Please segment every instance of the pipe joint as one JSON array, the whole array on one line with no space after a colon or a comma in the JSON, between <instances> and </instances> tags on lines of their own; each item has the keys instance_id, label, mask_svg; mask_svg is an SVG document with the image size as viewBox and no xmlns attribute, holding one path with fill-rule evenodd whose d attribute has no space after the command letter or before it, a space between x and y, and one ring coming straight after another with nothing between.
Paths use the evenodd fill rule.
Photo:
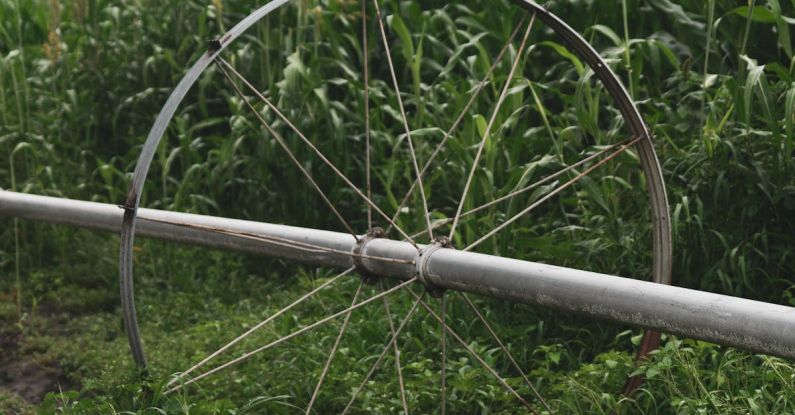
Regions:
<instances>
[{"instance_id":1,"label":"pipe joint","mask_svg":"<svg viewBox=\"0 0 795 415\"><path fill-rule=\"evenodd\" d=\"M353 255L352 257L353 263L357 273L361 276L363 282L369 285L375 284L378 279L378 277L367 269L363 262L364 256L363 254L366 244L374 239L383 238L385 237L385 233L381 227L373 227L364 236L359 237L352 251Z\"/></svg>"},{"instance_id":2,"label":"pipe joint","mask_svg":"<svg viewBox=\"0 0 795 415\"><path fill-rule=\"evenodd\" d=\"M424 247L420 250L415 258L415 275L420 283L424 285L427 291L432 297L439 298L443 296L446 289L433 284L428 277L427 270L427 263L433 253L440 249L447 248L451 248L450 240L447 237L441 236L435 239L433 243Z\"/></svg>"}]
</instances>

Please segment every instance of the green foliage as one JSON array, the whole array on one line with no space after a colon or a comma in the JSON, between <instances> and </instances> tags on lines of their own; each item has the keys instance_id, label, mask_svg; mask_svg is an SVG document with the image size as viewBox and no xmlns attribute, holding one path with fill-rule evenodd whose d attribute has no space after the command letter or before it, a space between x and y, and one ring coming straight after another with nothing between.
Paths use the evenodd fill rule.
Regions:
<instances>
[{"instance_id":1,"label":"green foliage","mask_svg":"<svg viewBox=\"0 0 795 415\"><path fill-rule=\"evenodd\" d=\"M678 285L792 305L795 269L795 71L790 32L795 3L784 1L636 1L551 1L549 7L592 42L626 84L652 130L668 187L675 243L674 281ZM13 357L60 369L66 389L52 392L37 406L42 413L88 414L95 413L292 413L303 410L336 332L331 324L175 395L163 395L166 380L333 274L328 270L313 270L270 260L144 241L136 247L138 308L153 372L145 382L132 366L117 309L117 239L40 224L6 221L0 226L0 342L13 337ZM242 1L71 0L67 1L0 0L0 167L0 188L120 204L144 139L156 113L192 61L206 51L208 41L238 22L254 6ZM663 348L637 367L631 359L638 333L529 307L476 299L542 394L559 413L793 413L793 364L690 340L666 339ZM510 48L424 181L434 221L452 217L480 139L489 138L465 208L471 209L529 184L626 137L626 128L603 88L582 61L538 23L492 130L485 131L517 47ZM343 229L214 67L194 87L169 126L151 170L142 201L150 207L339 230ZM345 0L299 1L254 26L224 56L282 109L355 184L364 184L364 111L359 2ZM523 15L507 2L389 1L381 4L419 162L427 160ZM648 203L636 153L629 151L512 226L511 234L484 242L480 251L629 276L647 276L650 269ZM413 177L405 135L377 26L370 20L372 158L375 202L388 213L394 212ZM389 336L384 313L357 312L319 398L316 413L339 412ZM408 400L417 413L437 411L439 329L433 320L420 312L400 338ZM450 413L514 413L515 401L463 349L452 345L449 363ZM270 110L261 111L357 230L365 230L366 206L311 153ZM246 351L348 305L357 281L351 278L235 348ZM449 312L453 327L524 396L533 396L463 305L451 301ZM461 221L456 244L465 245L554 189L550 184ZM357 402L358 413L395 413L402 410L390 355ZM423 229L420 199L413 196L397 220L410 234ZM617 393L628 374L643 374L649 379L637 397L624 399ZM30 411L16 396L2 394L0 411ZM398 317L410 307L409 297L394 297L393 312Z\"/></svg>"}]
</instances>

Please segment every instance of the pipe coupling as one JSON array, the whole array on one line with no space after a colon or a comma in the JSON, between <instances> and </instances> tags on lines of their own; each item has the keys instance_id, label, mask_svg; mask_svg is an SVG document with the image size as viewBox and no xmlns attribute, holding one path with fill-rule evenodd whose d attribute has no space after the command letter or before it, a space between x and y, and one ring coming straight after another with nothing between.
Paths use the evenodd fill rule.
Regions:
<instances>
[{"instance_id":1,"label":"pipe coupling","mask_svg":"<svg viewBox=\"0 0 795 415\"><path fill-rule=\"evenodd\" d=\"M451 248L450 240L447 237L441 236L435 239L434 242L422 248L415 258L415 274L419 282L424 285L428 293L435 298L439 298L444 295L445 289L437 286L432 283L428 277L427 266L428 261L433 253L440 249L447 248Z\"/></svg>"},{"instance_id":2,"label":"pipe coupling","mask_svg":"<svg viewBox=\"0 0 795 415\"><path fill-rule=\"evenodd\" d=\"M353 255L352 256L353 264L357 273L361 276L363 282L369 285L375 284L378 278L377 276L369 272L364 265L363 261L365 257L363 253L366 244L374 239L382 238L386 236L382 228L375 227L370 229L367 233L359 238L352 251Z\"/></svg>"}]
</instances>

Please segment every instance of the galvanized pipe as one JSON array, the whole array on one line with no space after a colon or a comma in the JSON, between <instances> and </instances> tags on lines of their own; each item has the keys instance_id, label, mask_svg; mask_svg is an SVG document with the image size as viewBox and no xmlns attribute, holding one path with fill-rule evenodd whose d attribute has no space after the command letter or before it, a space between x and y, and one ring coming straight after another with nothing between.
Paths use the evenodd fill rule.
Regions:
<instances>
[{"instance_id":1,"label":"galvanized pipe","mask_svg":"<svg viewBox=\"0 0 795 415\"><path fill-rule=\"evenodd\" d=\"M351 267L350 256L331 253L316 253L231 235L208 231L199 227L212 227L281 238L308 243L342 251L349 252L355 243L354 238L349 234L318 230L310 230L290 226L140 208L136 232L145 237L208 247L270 256L330 267ZM101 231L119 232L124 210L116 205L18 193L0 190L0 216L10 216ZM196 227L173 225L166 222L200 226Z\"/></svg>"},{"instance_id":2,"label":"galvanized pipe","mask_svg":"<svg viewBox=\"0 0 795 415\"><path fill-rule=\"evenodd\" d=\"M435 286L529 304L542 306L642 328L655 330L773 355L795 358L795 308L591 272L450 249L437 249L425 261L425 278ZM351 253L357 244L350 234L297 227L148 209L139 209L138 233L143 236L221 249L265 255L318 265L341 268L353 266L352 257L341 253L309 253L304 250L255 239L213 232L201 227L219 228L306 243ZM102 231L119 232L124 209L112 205L0 191L0 215L74 226ZM364 255L402 261L416 261L418 252L410 243L386 239L371 239L360 250ZM364 271L377 276L406 280L415 275L414 265L365 257L360 261Z\"/></svg>"}]
</instances>

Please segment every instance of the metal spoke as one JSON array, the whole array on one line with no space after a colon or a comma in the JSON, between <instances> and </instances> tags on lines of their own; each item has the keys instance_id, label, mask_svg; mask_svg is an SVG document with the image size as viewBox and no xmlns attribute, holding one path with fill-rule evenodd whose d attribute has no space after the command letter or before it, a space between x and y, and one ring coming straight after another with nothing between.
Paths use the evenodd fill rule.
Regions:
<instances>
[{"instance_id":1,"label":"metal spoke","mask_svg":"<svg viewBox=\"0 0 795 415\"><path fill-rule=\"evenodd\" d=\"M503 386L534 414L537 413L531 405L512 387L490 366L456 333L452 330L436 312L415 293L410 289L406 290L420 303L427 312L441 324L445 331L451 335L457 342L469 352L472 357L476 360L491 374L497 379L499 383Z\"/></svg>"},{"instance_id":2,"label":"metal spoke","mask_svg":"<svg viewBox=\"0 0 795 415\"><path fill-rule=\"evenodd\" d=\"M320 195L324 201L345 227L354 237L358 242L358 237L353 229L336 208L311 175L298 160L281 137L264 119L261 114L257 111L221 64L217 64L219 58L227 65L219 56L216 61L217 66L232 86L238 96L244 101L246 105L273 137L288 155L293 163L302 173Z\"/></svg>"},{"instance_id":3,"label":"metal spoke","mask_svg":"<svg viewBox=\"0 0 795 415\"><path fill-rule=\"evenodd\" d=\"M518 371L526 384L541 403L545 409L552 413L552 410L531 382L495 331L482 314L478 308L471 300L467 294L462 292L458 292L483 324L509 360L514 368Z\"/></svg>"},{"instance_id":4,"label":"metal spoke","mask_svg":"<svg viewBox=\"0 0 795 415\"><path fill-rule=\"evenodd\" d=\"M352 311L349 311L345 316L340 328L339 332L331 349L323 369L317 383L312 396L305 412L305 415L309 415L330 367L332 361L335 355L342 338L348 326ZM355 305L363 287L363 282L360 282L351 302L351 307Z\"/></svg>"},{"instance_id":5,"label":"metal spoke","mask_svg":"<svg viewBox=\"0 0 795 415\"><path fill-rule=\"evenodd\" d=\"M423 211L430 239L433 240L433 233L431 228L430 217L427 201L414 146L404 106L402 100L398 83L385 30L380 8L378 4L378 0L372 0L375 6L379 28L385 51L394 89L401 114L408 145L410 150L412 162L418 185L424 211Z\"/></svg>"},{"instance_id":6,"label":"metal spoke","mask_svg":"<svg viewBox=\"0 0 795 415\"><path fill-rule=\"evenodd\" d=\"M230 366L234 365L243 361L254 355L267 350L295 337L318 327L349 312L360 308L370 303L395 292L415 282L417 278L412 278L381 293L375 295L355 305L333 314L278 339L258 348L244 354L239 357L225 363L199 375L185 382L175 386L165 392L166 394L174 392L181 388L197 381Z\"/></svg>"},{"instance_id":7,"label":"metal spoke","mask_svg":"<svg viewBox=\"0 0 795 415\"><path fill-rule=\"evenodd\" d=\"M500 51L485 75L476 86L473 91L463 109L450 127L445 133L439 144L438 144L420 172L420 177L424 177L427 170L444 147L447 142L464 118L486 84L488 79L494 71L516 36L524 22L525 16L514 29L508 40ZM413 191L419 181L415 178L392 217L392 221L396 221L403 207L404 207ZM387 234L391 228L387 228ZM420 234L425 233L424 229ZM417 237L413 234L412 237Z\"/></svg>"},{"instance_id":8,"label":"metal spoke","mask_svg":"<svg viewBox=\"0 0 795 415\"><path fill-rule=\"evenodd\" d=\"M507 95L516 70L521 59L534 23L536 16L534 12L528 25L517 53L504 85L483 135L474 159L456 211L448 238L452 241L454 240L455 231L473 179L476 171L486 143L490 137L492 129L496 120L500 109Z\"/></svg>"},{"instance_id":9,"label":"metal spoke","mask_svg":"<svg viewBox=\"0 0 795 415\"><path fill-rule=\"evenodd\" d=\"M377 369L389 350L391 345L396 342L398 336L408 322L411 317L416 311L421 299L422 298L417 298L408 312L391 336L390 339L384 347L376 360L371 367L363 380L355 390L353 395L342 412L342 415L346 414L351 408L361 391Z\"/></svg>"},{"instance_id":10,"label":"metal spoke","mask_svg":"<svg viewBox=\"0 0 795 415\"><path fill-rule=\"evenodd\" d=\"M219 56L216 59L245 84L247 88L269 107L281 120L287 124L300 139L350 188L369 205L372 209L386 220L405 238L419 250L412 238L398 226L368 197L356 186L295 126L281 111L231 65ZM256 112L257 116L264 121L259 113Z\"/></svg>"},{"instance_id":11,"label":"metal spoke","mask_svg":"<svg viewBox=\"0 0 795 415\"><path fill-rule=\"evenodd\" d=\"M511 193L479 206L461 214L461 218L476 213L503 201L511 199L530 190L534 189L588 162L598 157L615 148L631 142L633 139L628 139L622 142L613 144L571 165L564 168L533 183L518 190L512 191ZM620 152L624 150L616 150Z\"/></svg>"},{"instance_id":12,"label":"metal spoke","mask_svg":"<svg viewBox=\"0 0 795 415\"><path fill-rule=\"evenodd\" d=\"M398 377L401 400L404 410L405 415L409 414L407 398L400 359L401 354L397 342L392 342L393 350L394 348L396 370ZM395 335L395 329L387 298L385 296L383 299L384 308L391 334ZM379 279L379 286L382 292L384 289L382 279Z\"/></svg>"},{"instance_id":13,"label":"metal spoke","mask_svg":"<svg viewBox=\"0 0 795 415\"><path fill-rule=\"evenodd\" d=\"M371 161L370 124L369 111L369 55L367 35L368 32L367 27L366 0L361 0L362 28L363 69L364 77L365 135L366 150L365 157L365 172L367 192L367 197L372 200L371 173L370 167ZM367 208L367 217L368 229L372 229L372 208L368 203Z\"/></svg>"},{"instance_id":14,"label":"metal spoke","mask_svg":"<svg viewBox=\"0 0 795 415\"><path fill-rule=\"evenodd\" d=\"M407 260L375 256L327 247L280 237L258 234L223 228L191 223L187 223L169 220L149 218L142 218L141 220L149 221L190 228L248 239L266 242L274 245L287 247L313 253L329 253L346 256L402 264L414 264L413 260Z\"/></svg>"},{"instance_id":15,"label":"metal spoke","mask_svg":"<svg viewBox=\"0 0 795 415\"><path fill-rule=\"evenodd\" d=\"M253 333L266 325L278 317L314 295L318 292L337 281L344 276L350 274L356 267L351 267L312 290L270 316L212 353L185 371L181 373L175 378L168 382L167 386L170 386L184 377L196 369L202 366L215 357L224 352Z\"/></svg>"},{"instance_id":16,"label":"metal spoke","mask_svg":"<svg viewBox=\"0 0 795 415\"><path fill-rule=\"evenodd\" d=\"M521 194L525 193L538 187L600 156L615 148L623 145L632 141L632 139L628 139L621 142L610 145L601 150L562 169L518 190L515 190L503 196L474 208L465 212L461 213L460 218L463 218L483 210L504 201L512 199ZM453 218L446 219L437 221L432 225L435 229L450 223L453 221ZM410 235L415 238L421 235L425 231ZM621 148L617 152L623 151Z\"/></svg>"},{"instance_id":17,"label":"metal spoke","mask_svg":"<svg viewBox=\"0 0 795 415\"><path fill-rule=\"evenodd\" d=\"M552 191L517 214L495 228L462 250L469 251L484 241L500 231L532 210L563 190L569 187L597 168L603 165L617 156L622 153L632 145L639 141L642 138L638 137L628 143L623 145L620 149L606 157L562 185Z\"/></svg>"}]
</instances>

